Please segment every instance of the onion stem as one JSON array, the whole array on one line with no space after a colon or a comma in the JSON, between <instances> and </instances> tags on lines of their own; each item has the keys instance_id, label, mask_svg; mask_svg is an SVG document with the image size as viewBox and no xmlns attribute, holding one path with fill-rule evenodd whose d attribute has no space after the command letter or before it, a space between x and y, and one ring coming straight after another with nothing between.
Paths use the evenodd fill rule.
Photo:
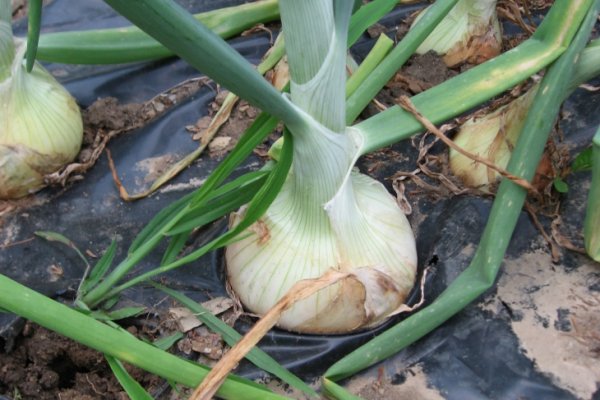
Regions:
<instances>
[{"instance_id":1,"label":"onion stem","mask_svg":"<svg viewBox=\"0 0 600 400\"><path fill-rule=\"evenodd\" d=\"M411 99L416 108L420 110L424 116L434 124L438 124L469 110L512 87L548 65L563 53L575 34L579 25L574 22L580 20L588 10L592 0L575 0L566 2L556 2L552 7L533 36L515 48L483 64L477 66L445 82L415 96ZM365 141L361 154L365 154L409 137L422 130L421 124L397 105L356 125L356 128L362 131Z\"/></svg>"},{"instance_id":2,"label":"onion stem","mask_svg":"<svg viewBox=\"0 0 600 400\"><path fill-rule=\"evenodd\" d=\"M173 56L174 52L167 48L135 26L130 27L103 29L96 30L47 33L41 35L38 49L37 58L44 61L71 64L115 64L153 60ZM260 23L268 22L279 18L278 0L265 0L221 9L193 15L196 19L204 24L215 33L224 38L228 38L240 33Z\"/></svg>"},{"instance_id":3,"label":"onion stem","mask_svg":"<svg viewBox=\"0 0 600 400\"><path fill-rule=\"evenodd\" d=\"M26 61L26 68L27 72L31 72L35 63L37 50L39 41L42 12L42 0L30 0L28 6L28 31L27 38Z\"/></svg>"},{"instance_id":4,"label":"onion stem","mask_svg":"<svg viewBox=\"0 0 600 400\"><path fill-rule=\"evenodd\" d=\"M356 90L377 67L386 56L392 48L394 43L391 39L384 34L381 34L373 47L367 56L363 61L358 68L349 78L346 83L346 97L350 97Z\"/></svg>"},{"instance_id":5,"label":"onion stem","mask_svg":"<svg viewBox=\"0 0 600 400\"><path fill-rule=\"evenodd\" d=\"M590 257L600 263L600 127L593 138L592 163L592 181L589 193L587 207L586 216L584 226L584 237L586 250Z\"/></svg>"}]
</instances>

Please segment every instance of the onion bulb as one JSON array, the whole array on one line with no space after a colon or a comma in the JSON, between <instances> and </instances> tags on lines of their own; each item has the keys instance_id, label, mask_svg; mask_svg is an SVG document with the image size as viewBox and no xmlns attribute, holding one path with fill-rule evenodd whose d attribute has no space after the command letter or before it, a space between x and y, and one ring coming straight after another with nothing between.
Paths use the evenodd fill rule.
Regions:
<instances>
[{"instance_id":1,"label":"onion bulb","mask_svg":"<svg viewBox=\"0 0 600 400\"><path fill-rule=\"evenodd\" d=\"M283 314L278 325L292 331L317 334L345 333L378 325L384 321L404 303L415 281L417 260L414 236L407 219L393 198L381 183L353 169L351 132L341 135L328 131L322 127L294 142L294 160L293 169L278 196L263 217L248 230L241 240L229 245L225 252L229 283L243 304L251 311L263 315L299 280L319 277L331 269L352 274L349 277L297 303ZM244 215L244 208L232 216L232 224L236 225ZM322 146L307 145L304 140L314 141Z\"/></svg>"},{"instance_id":2,"label":"onion bulb","mask_svg":"<svg viewBox=\"0 0 600 400\"><path fill-rule=\"evenodd\" d=\"M502 46L502 34L496 11L496 0L459 0L453 8L427 38L423 42L417 50L418 55L432 51L442 56L445 63L450 67L456 66L464 63L479 64L500 54ZM423 14L422 12L414 21L413 27Z\"/></svg>"},{"instance_id":3,"label":"onion bulb","mask_svg":"<svg viewBox=\"0 0 600 400\"><path fill-rule=\"evenodd\" d=\"M295 110L296 118L285 123L293 137L293 154L291 170L281 190L264 215L241 235L239 240L228 245L225 252L229 284L246 308L257 314L266 314L298 281L320 277L333 270L346 276L336 283L294 304L282 314L278 326L292 331L319 334L345 333L378 325L401 309L415 281L417 260L414 236L407 219L396 202L381 183L358 172L353 167L363 148L364 136L356 128L346 127L345 102L346 86L347 34L353 3L348 1L312 1L281 0L280 7L291 79L289 97L284 97ZM234 226L244 217L245 208L232 215L231 222Z\"/></svg>"},{"instance_id":4,"label":"onion bulb","mask_svg":"<svg viewBox=\"0 0 600 400\"><path fill-rule=\"evenodd\" d=\"M78 154L83 139L83 125L79 108L72 96L37 62L31 72L27 73L23 62L26 46L24 42L17 42L11 66L5 69L4 79L0 83L0 199L12 199L22 197L41 189L44 185L44 176L54 172L73 160Z\"/></svg>"},{"instance_id":5,"label":"onion bulb","mask_svg":"<svg viewBox=\"0 0 600 400\"><path fill-rule=\"evenodd\" d=\"M526 116L533 101L538 86L536 85L521 96L491 113L478 117L472 117L463 123L453 141L461 148L488 160L504 170L508 164L514 147L524 124ZM453 149L450 149L450 167L452 172L468 186L487 190L500 176L496 171L459 153Z\"/></svg>"}]
</instances>

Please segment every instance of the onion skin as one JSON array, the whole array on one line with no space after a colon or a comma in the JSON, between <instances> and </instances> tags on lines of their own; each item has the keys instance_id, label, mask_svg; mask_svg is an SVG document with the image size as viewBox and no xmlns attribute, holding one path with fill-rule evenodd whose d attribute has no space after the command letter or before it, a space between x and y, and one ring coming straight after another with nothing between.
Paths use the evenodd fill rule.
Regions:
<instances>
[{"instance_id":1,"label":"onion skin","mask_svg":"<svg viewBox=\"0 0 600 400\"><path fill-rule=\"evenodd\" d=\"M536 85L520 97L490 113L482 116L469 118L459 129L453 140L457 145L466 150L488 160L501 168L506 168L510 159L514 147L524 124L527 113L537 90ZM490 186L496 182L500 176L496 171L461 154L450 148L449 162L451 171L467 186L486 190L490 190Z\"/></svg>"},{"instance_id":2,"label":"onion skin","mask_svg":"<svg viewBox=\"0 0 600 400\"><path fill-rule=\"evenodd\" d=\"M500 24L497 17L495 0L460 0L441 22L417 49L417 54L424 54L431 50L441 56L448 67L455 67L465 63L477 65L498 56L502 50L502 33ZM418 22L423 12L413 21L413 26Z\"/></svg>"},{"instance_id":3,"label":"onion skin","mask_svg":"<svg viewBox=\"0 0 600 400\"><path fill-rule=\"evenodd\" d=\"M28 195L44 187L44 176L53 172L59 169L72 159L59 156L46 155L38 152L28 147L20 145L14 146L10 145L8 146L0 145L0 199L17 199Z\"/></svg>"},{"instance_id":4,"label":"onion skin","mask_svg":"<svg viewBox=\"0 0 600 400\"><path fill-rule=\"evenodd\" d=\"M299 302L283 313L278 326L291 331L314 334L341 334L368 328L381 324L404 303L414 283L416 272L416 251L414 237L407 220L392 197L380 183L364 175L354 172L346 185L353 193L335 197L346 204L336 204L336 198L326 211L323 207L300 211L294 205L293 179L289 178L280 195L260 221L250 228L243 239L228 246L225 253L229 283L246 308L259 315L265 314L298 280L320 277L329 269L350 273L349 277ZM244 210L232 216L231 224L235 225L243 216ZM302 229L308 223L314 228L309 232ZM348 204L355 210L348 213Z\"/></svg>"},{"instance_id":5,"label":"onion skin","mask_svg":"<svg viewBox=\"0 0 600 400\"><path fill-rule=\"evenodd\" d=\"M0 199L15 199L26 196L39 190L45 186L45 176L54 172L75 159L80 149L83 137L83 125L80 110L72 96L40 65L36 63L31 73L27 73L23 64L24 44L21 43L13 63L10 76L0 83Z\"/></svg>"},{"instance_id":6,"label":"onion skin","mask_svg":"<svg viewBox=\"0 0 600 400\"><path fill-rule=\"evenodd\" d=\"M446 53L443 57L444 63L449 67L455 67L465 63L476 65L480 64L501 54L502 46L501 29L497 18L494 14L488 25L480 25L471 34L469 40L460 42L450 49Z\"/></svg>"}]
</instances>

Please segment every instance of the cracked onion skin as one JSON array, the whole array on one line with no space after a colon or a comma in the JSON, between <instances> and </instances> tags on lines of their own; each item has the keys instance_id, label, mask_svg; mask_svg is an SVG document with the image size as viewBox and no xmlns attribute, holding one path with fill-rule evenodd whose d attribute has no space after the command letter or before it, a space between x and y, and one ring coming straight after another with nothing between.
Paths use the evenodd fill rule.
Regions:
<instances>
[{"instance_id":1,"label":"cracked onion skin","mask_svg":"<svg viewBox=\"0 0 600 400\"><path fill-rule=\"evenodd\" d=\"M80 149L83 137L83 125L79 107L71 95L37 62L32 71L27 73L23 64L24 42L17 45L17 53L13 62L10 76L0 83L0 199L15 199L34 193L45 186L44 177L58 170L66 164L74 160Z\"/></svg>"},{"instance_id":2,"label":"cracked onion skin","mask_svg":"<svg viewBox=\"0 0 600 400\"><path fill-rule=\"evenodd\" d=\"M367 176L353 171L336 197L325 207L307 207L294 185L293 171L280 194L261 220L248 229L246 237L228 246L225 253L229 283L243 304L251 311L260 315L265 313L299 280L319 277L330 269L351 273L349 277L297 303L283 314L277 326L291 331L314 334L341 334L375 326L383 322L403 304L414 284L417 260L414 235L405 216L382 184ZM232 215L232 225L237 224L243 216L244 210Z\"/></svg>"}]
</instances>

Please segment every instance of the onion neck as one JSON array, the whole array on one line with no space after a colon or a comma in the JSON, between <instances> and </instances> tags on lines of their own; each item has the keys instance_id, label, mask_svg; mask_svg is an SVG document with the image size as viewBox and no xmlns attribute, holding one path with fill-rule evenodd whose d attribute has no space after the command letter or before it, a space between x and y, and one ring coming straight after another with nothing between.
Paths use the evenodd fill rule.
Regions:
<instances>
[{"instance_id":1,"label":"onion neck","mask_svg":"<svg viewBox=\"0 0 600 400\"><path fill-rule=\"evenodd\" d=\"M322 211L326 203L332 199L346 180L358 156L361 145L361 136L357 134L353 128L348 128L339 133L331 131L304 112L304 126L288 127L294 136L294 143L293 162L288 184L292 185L291 189L294 193L294 199L309 208L317 208Z\"/></svg>"},{"instance_id":2,"label":"onion neck","mask_svg":"<svg viewBox=\"0 0 600 400\"><path fill-rule=\"evenodd\" d=\"M303 123L296 126L287 125L294 137L294 155L291 175L287 184L292 186L293 200L302 210L312 210L325 216L323 208L334 196L347 178L356 159L357 149L354 136L349 134L345 122L346 47L348 26L353 4L349 1L293 0L280 0L280 9L291 76L291 91L290 100L303 117Z\"/></svg>"},{"instance_id":3,"label":"onion neck","mask_svg":"<svg viewBox=\"0 0 600 400\"><path fill-rule=\"evenodd\" d=\"M281 16L291 77L291 98L293 103L325 127L336 133L344 132L345 127L345 100L347 32L353 3L348 1L294 0L280 0ZM293 129L292 134L298 134Z\"/></svg>"}]
</instances>

